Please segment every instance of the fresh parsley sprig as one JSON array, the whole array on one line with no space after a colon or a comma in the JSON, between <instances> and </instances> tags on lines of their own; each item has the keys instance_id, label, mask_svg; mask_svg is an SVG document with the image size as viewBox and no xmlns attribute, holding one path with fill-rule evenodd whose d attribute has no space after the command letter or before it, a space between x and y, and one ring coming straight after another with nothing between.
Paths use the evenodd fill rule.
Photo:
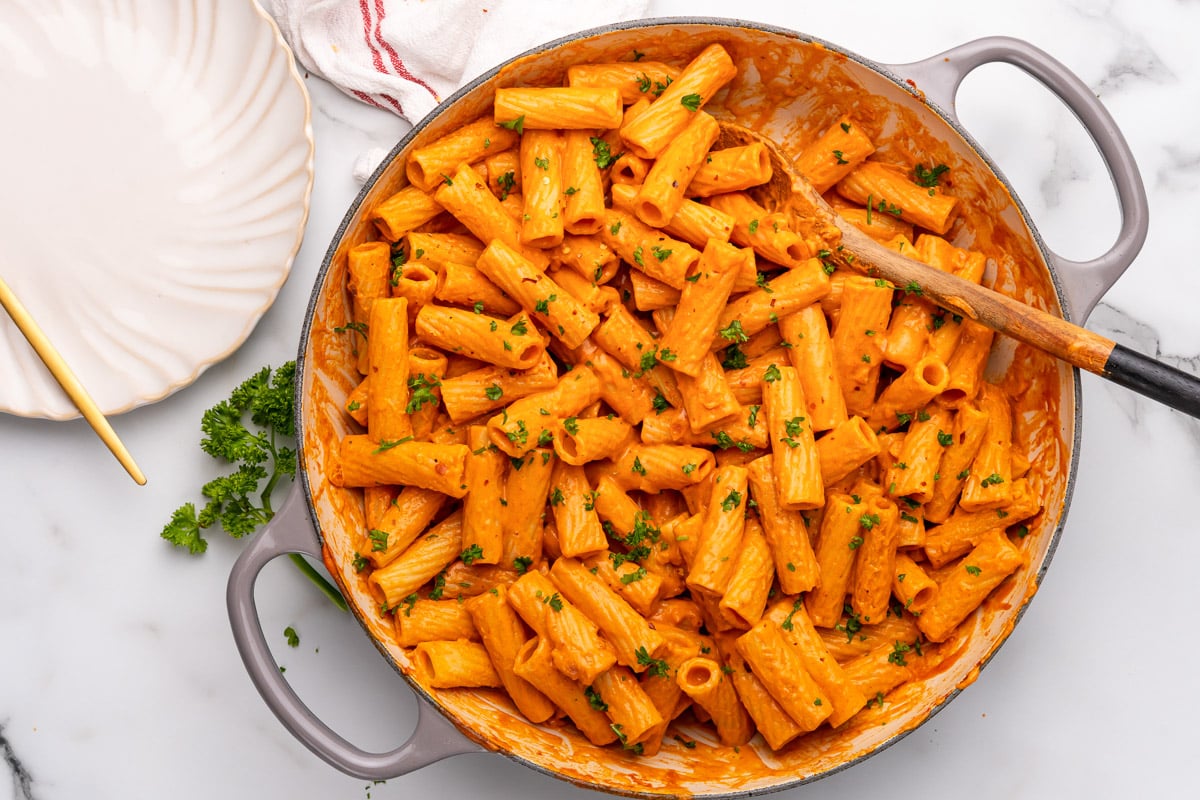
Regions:
<instances>
[{"instance_id":1,"label":"fresh parsley sprig","mask_svg":"<svg viewBox=\"0 0 1200 800\"><path fill-rule=\"evenodd\" d=\"M161 533L162 538L194 554L203 554L209 545L201 532L218 524L233 538L244 537L272 519L275 512L271 503L273 492L282 479L293 480L297 469L294 414L295 362L289 361L273 371L268 365L234 389L230 397L204 412L201 421L201 449L214 458L236 465L235 472L214 478L200 489L206 503L198 512L193 502L186 502L174 511ZM345 601L337 590L300 555L291 554L292 561L336 605L345 610Z\"/></svg>"}]
</instances>

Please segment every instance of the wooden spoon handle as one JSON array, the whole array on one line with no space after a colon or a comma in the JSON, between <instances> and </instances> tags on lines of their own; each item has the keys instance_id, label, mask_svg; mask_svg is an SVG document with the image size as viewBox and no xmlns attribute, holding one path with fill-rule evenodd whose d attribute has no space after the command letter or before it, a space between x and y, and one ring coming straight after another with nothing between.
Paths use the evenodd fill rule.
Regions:
<instances>
[{"instance_id":1,"label":"wooden spoon handle","mask_svg":"<svg viewBox=\"0 0 1200 800\"><path fill-rule=\"evenodd\" d=\"M1093 332L1016 300L904 256L881 245L853 226L840 220L835 223L842 233L843 252L854 253L853 267L870 275L887 279L900 289L918 293L940 306L1032 346L1071 364L1196 417L1200 417L1200 378L1137 353Z\"/></svg>"}]
</instances>

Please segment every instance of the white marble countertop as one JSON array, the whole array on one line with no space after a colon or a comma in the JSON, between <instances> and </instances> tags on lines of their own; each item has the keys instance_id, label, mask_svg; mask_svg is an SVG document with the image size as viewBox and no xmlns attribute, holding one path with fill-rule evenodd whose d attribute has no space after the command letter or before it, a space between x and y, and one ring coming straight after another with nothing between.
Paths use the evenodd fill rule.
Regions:
<instances>
[{"instance_id":1,"label":"white marble countertop","mask_svg":"<svg viewBox=\"0 0 1200 800\"><path fill-rule=\"evenodd\" d=\"M291 738L257 696L234 649L224 605L225 582L241 543L213 534L208 554L194 559L157 536L171 512L216 472L198 446L200 414L258 367L293 358L310 289L328 242L358 187L351 175L356 156L370 147L389 148L408 127L402 120L352 101L319 79L309 78L317 152L312 213L294 271L270 311L240 351L167 400L117 417L114 425L149 477L148 487L136 488L82 421L57 423L0 417L0 800L177 797L400 798L436 791L443 797L548 798L595 796L494 755L459 756L375 787L332 770ZM1200 481L1200 423L1085 375L1081 461L1071 510L1051 571L1023 620L976 684L915 733L867 762L815 784L776 795L782 798L854 798L915 791L934 797L1193 797L1200 698L1192 686L1200 645L1179 626L1180 613L1200 601L1191 570L1200 558L1193 498ZM1004 4L908 3L807 4L652 1L649 15L736 15L805 31L882 62L911 62L972 38L1000 33L1025 38L1069 65L1101 97L1130 141L1150 195L1151 229L1143 252L1090 319L1090 328L1194 372L1200 370L1200 271L1182 254L1193 241L1200 190L1200 68L1194 46L1200 33L1200 1L1180 0L1010 0ZM1119 218L1105 170L1073 118L1026 76L1007 66L987 66L967 79L960 94L961 119L1010 177L1050 245L1074 259L1099 255L1114 238ZM293 684L316 713L357 744L380 751L398 745L411 729L414 704L405 686L349 617L338 612L283 560L265 570L257 594L268 639ZM282 630L294 626L301 646L288 648Z\"/></svg>"}]
</instances>

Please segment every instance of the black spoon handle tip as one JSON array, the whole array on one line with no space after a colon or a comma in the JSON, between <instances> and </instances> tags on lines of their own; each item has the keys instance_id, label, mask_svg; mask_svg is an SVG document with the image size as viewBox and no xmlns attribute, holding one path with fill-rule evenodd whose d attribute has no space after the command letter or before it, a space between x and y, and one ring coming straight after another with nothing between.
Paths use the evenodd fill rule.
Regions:
<instances>
[{"instance_id":1,"label":"black spoon handle tip","mask_svg":"<svg viewBox=\"0 0 1200 800\"><path fill-rule=\"evenodd\" d=\"M1109 380L1194 417L1200 418L1200 378L1136 352L1119 344L1115 344L1105 364L1103 376Z\"/></svg>"}]
</instances>

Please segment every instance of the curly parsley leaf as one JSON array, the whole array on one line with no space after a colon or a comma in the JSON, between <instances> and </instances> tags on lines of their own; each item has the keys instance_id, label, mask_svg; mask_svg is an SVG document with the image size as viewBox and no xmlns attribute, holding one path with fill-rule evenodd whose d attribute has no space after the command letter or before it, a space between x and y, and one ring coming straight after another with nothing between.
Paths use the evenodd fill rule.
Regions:
<instances>
[{"instance_id":1,"label":"curly parsley leaf","mask_svg":"<svg viewBox=\"0 0 1200 800\"><path fill-rule=\"evenodd\" d=\"M245 537L273 518L272 495L281 480L294 478L296 470L294 398L296 373L295 362L287 362L274 370L264 367L235 388L229 397L205 411L201 419L201 449L214 458L234 466L232 473L215 477L201 487L200 492L207 502L197 513L194 502L186 502L174 511L161 533L163 539L194 554L205 553L208 544L202 532L217 525L233 538ZM293 554L291 560L337 605L345 611L346 603L336 589L299 555Z\"/></svg>"}]
</instances>

